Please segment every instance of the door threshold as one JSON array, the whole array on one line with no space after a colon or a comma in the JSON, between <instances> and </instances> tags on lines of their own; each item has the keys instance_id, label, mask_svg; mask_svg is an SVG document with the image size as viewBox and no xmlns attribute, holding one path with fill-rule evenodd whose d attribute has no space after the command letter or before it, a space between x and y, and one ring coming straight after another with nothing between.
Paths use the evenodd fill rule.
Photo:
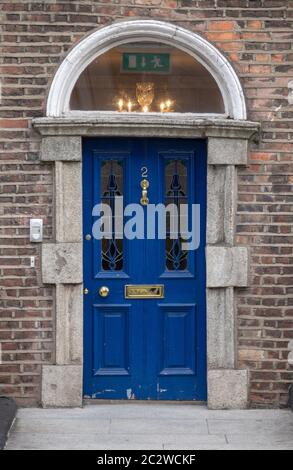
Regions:
<instances>
[{"instance_id":1,"label":"door threshold","mask_svg":"<svg viewBox=\"0 0 293 470\"><path fill-rule=\"evenodd\" d=\"M186 400L188 401L180 400L137 400L133 399L127 400L121 400L99 399L95 399L83 398L83 406L90 405L122 405L126 404L147 405L175 405L179 406L183 405L206 406L208 402L204 401Z\"/></svg>"}]
</instances>

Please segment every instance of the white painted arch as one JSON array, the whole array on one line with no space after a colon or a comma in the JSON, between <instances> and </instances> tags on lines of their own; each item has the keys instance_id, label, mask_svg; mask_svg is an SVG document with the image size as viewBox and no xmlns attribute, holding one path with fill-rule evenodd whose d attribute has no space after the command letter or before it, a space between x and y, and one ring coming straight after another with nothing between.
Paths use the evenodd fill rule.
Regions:
<instances>
[{"instance_id":1,"label":"white painted arch","mask_svg":"<svg viewBox=\"0 0 293 470\"><path fill-rule=\"evenodd\" d=\"M235 119L245 120L247 118L244 94L239 80L229 61L214 46L197 34L172 24L164 22L151 20L132 20L115 23L97 30L80 41L69 53L59 67L52 82L48 96L46 113L46 117L61 117L72 116L79 111L70 111L69 104L73 88L80 75L87 66L100 55L112 48L126 43L144 41L164 43L180 49L194 57L208 70L217 82L223 97L226 116Z\"/></svg>"}]
</instances>

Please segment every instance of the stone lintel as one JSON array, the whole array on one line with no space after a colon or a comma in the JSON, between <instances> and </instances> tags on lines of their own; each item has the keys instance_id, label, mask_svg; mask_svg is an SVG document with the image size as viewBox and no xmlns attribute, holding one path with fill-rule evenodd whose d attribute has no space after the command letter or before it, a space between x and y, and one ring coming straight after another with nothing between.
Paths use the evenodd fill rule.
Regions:
<instances>
[{"instance_id":1,"label":"stone lintel","mask_svg":"<svg viewBox=\"0 0 293 470\"><path fill-rule=\"evenodd\" d=\"M240 246L206 246L207 286L209 288L226 287L244 287L248 286L248 248Z\"/></svg>"},{"instance_id":2,"label":"stone lintel","mask_svg":"<svg viewBox=\"0 0 293 470\"><path fill-rule=\"evenodd\" d=\"M208 409L244 409L248 407L248 400L249 378L248 370L244 369L239 370L231 369L210 369L208 372Z\"/></svg>"},{"instance_id":3,"label":"stone lintel","mask_svg":"<svg viewBox=\"0 0 293 470\"><path fill-rule=\"evenodd\" d=\"M100 112L98 111L93 113L89 112L74 112L62 118L38 118L33 120L33 126L44 136L58 136L63 137L74 136L77 140L78 136L107 136L111 137L116 136L138 137L201 138L215 137L237 139L249 139L259 131L259 124L254 122L221 118L211 115L199 115L179 113L171 113L167 114L153 113L146 114L142 113L134 113ZM50 151L51 159L54 159L53 151Z\"/></svg>"},{"instance_id":4,"label":"stone lintel","mask_svg":"<svg viewBox=\"0 0 293 470\"><path fill-rule=\"evenodd\" d=\"M75 243L46 243L42 244L42 279L44 284L78 284L83 282L82 271L82 242L77 242Z\"/></svg>"}]
</instances>

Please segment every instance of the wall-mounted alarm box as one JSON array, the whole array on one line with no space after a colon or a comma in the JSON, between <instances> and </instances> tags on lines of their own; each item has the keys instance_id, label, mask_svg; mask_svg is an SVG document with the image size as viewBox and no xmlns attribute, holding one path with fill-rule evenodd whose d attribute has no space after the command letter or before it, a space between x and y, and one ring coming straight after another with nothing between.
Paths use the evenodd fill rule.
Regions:
<instances>
[{"instance_id":1,"label":"wall-mounted alarm box","mask_svg":"<svg viewBox=\"0 0 293 470\"><path fill-rule=\"evenodd\" d=\"M43 220L41 219L30 219L30 241L33 242L42 242L43 240Z\"/></svg>"}]
</instances>

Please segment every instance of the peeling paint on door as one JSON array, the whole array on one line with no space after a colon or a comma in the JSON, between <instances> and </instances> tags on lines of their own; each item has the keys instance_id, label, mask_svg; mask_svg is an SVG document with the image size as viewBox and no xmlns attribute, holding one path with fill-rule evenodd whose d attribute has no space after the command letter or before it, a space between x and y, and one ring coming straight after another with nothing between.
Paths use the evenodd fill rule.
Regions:
<instances>
[{"instance_id":1,"label":"peeling paint on door","mask_svg":"<svg viewBox=\"0 0 293 470\"><path fill-rule=\"evenodd\" d=\"M127 398L128 400L135 399L135 396L133 392L132 393L132 389L128 389L126 390Z\"/></svg>"}]
</instances>

